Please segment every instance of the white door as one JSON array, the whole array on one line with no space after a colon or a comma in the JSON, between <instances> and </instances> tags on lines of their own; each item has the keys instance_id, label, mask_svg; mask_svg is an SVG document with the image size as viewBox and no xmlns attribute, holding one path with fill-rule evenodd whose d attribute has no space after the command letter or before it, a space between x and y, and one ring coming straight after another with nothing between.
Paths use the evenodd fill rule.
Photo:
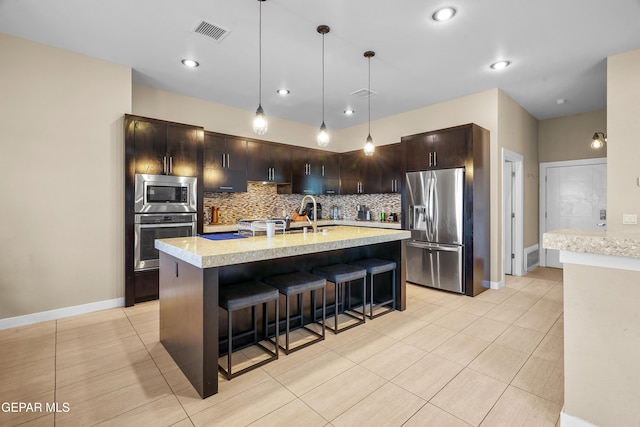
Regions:
<instances>
[{"instance_id":1,"label":"white door","mask_svg":"<svg viewBox=\"0 0 640 427\"><path fill-rule=\"evenodd\" d=\"M545 188L546 200L546 214L544 231L551 231L557 229L579 229L606 230L606 164L586 164L571 166L547 167ZM559 261L559 251L553 250L546 250L546 266L562 268L562 264Z\"/></svg>"},{"instance_id":2,"label":"white door","mask_svg":"<svg viewBox=\"0 0 640 427\"><path fill-rule=\"evenodd\" d=\"M509 161L505 161L503 164L503 208L504 212L503 216L504 220L503 229L504 229L503 236L504 260L503 259L504 269L504 273L509 275L513 274L513 263L514 259L513 240L513 232L515 217L513 202L513 182L514 178L513 163Z\"/></svg>"}]
</instances>

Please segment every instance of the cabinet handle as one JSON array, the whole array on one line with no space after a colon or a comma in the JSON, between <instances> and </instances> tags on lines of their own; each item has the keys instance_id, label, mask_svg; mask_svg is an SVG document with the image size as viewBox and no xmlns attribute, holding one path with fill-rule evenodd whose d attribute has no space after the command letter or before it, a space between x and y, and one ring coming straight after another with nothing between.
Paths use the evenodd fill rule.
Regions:
<instances>
[{"instance_id":1,"label":"cabinet handle","mask_svg":"<svg viewBox=\"0 0 640 427\"><path fill-rule=\"evenodd\" d=\"M227 157L227 168L230 168L230 154L227 153L226 155Z\"/></svg>"},{"instance_id":2,"label":"cabinet handle","mask_svg":"<svg viewBox=\"0 0 640 427\"><path fill-rule=\"evenodd\" d=\"M233 187L231 186L220 186L219 189L222 190L233 190Z\"/></svg>"},{"instance_id":3,"label":"cabinet handle","mask_svg":"<svg viewBox=\"0 0 640 427\"><path fill-rule=\"evenodd\" d=\"M335 190L327 190L326 193L329 194L335 194Z\"/></svg>"},{"instance_id":4,"label":"cabinet handle","mask_svg":"<svg viewBox=\"0 0 640 427\"><path fill-rule=\"evenodd\" d=\"M432 157L433 153L431 152L429 152L429 167L433 166L432 165Z\"/></svg>"},{"instance_id":5,"label":"cabinet handle","mask_svg":"<svg viewBox=\"0 0 640 427\"><path fill-rule=\"evenodd\" d=\"M434 154L434 166L437 166L437 152L434 151L433 156Z\"/></svg>"},{"instance_id":6,"label":"cabinet handle","mask_svg":"<svg viewBox=\"0 0 640 427\"><path fill-rule=\"evenodd\" d=\"M306 189L302 191L304 192L302 193L311 193L314 191L310 189Z\"/></svg>"},{"instance_id":7,"label":"cabinet handle","mask_svg":"<svg viewBox=\"0 0 640 427\"><path fill-rule=\"evenodd\" d=\"M167 174L167 155L163 156L163 161L162 174Z\"/></svg>"},{"instance_id":8,"label":"cabinet handle","mask_svg":"<svg viewBox=\"0 0 640 427\"><path fill-rule=\"evenodd\" d=\"M169 174L172 174L173 173L172 168L172 156L170 156L169 159Z\"/></svg>"},{"instance_id":9,"label":"cabinet handle","mask_svg":"<svg viewBox=\"0 0 640 427\"><path fill-rule=\"evenodd\" d=\"M326 176L325 175L325 167L326 166L322 165L321 170L322 177Z\"/></svg>"},{"instance_id":10,"label":"cabinet handle","mask_svg":"<svg viewBox=\"0 0 640 427\"><path fill-rule=\"evenodd\" d=\"M226 160L225 156L226 157L224 153L222 155L222 168L225 168L226 166Z\"/></svg>"}]
</instances>

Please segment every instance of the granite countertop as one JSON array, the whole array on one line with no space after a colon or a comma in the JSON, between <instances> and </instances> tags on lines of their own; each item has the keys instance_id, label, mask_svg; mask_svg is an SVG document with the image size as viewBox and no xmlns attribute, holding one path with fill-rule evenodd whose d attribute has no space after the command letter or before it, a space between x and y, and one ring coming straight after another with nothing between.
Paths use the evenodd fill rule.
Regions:
<instances>
[{"instance_id":1,"label":"granite countertop","mask_svg":"<svg viewBox=\"0 0 640 427\"><path fill-rule=\"evenodd\" d=\"M320 220L316 223L319 227L324 226L332 226L339 225L365 227L397 229L401 229L401 222L364 221L350 220ZM235 223L230 223L228 224L212 224L203 226L203 233L209 233L233 232L237 231L237 227ZM310 227L310 224L306 221L291 221L290 228L297 228Z\"/></svg>"},{"instance_id":2,"label":"granite countertop","mask_svg":"<svg viewBox=\"0 0 640 427\"><path fill-rule=\"evenodd\" d=\"M213 241L199 237L192 237L161 239L155 241L155 248L195 266L201 268L216 267L307 254L401 240L410 238L410 231L368 227L334 226L326 229L327 234L309 232L305 234L299 232L292 234L277 234L273 237L260 236L237 239Z\"/></svg>"},{"instance_id":3,"label":"granite countertop","mask_svg":"<svg viewBox=\"0 0 640 427\"><path fill-rule=\"evenodd\" d=\"M619 232L591 230L561 229L544 233L543 238L543 249L550 249L584 253L640 258L640 233Z\"/></svg>"}]
</instances>

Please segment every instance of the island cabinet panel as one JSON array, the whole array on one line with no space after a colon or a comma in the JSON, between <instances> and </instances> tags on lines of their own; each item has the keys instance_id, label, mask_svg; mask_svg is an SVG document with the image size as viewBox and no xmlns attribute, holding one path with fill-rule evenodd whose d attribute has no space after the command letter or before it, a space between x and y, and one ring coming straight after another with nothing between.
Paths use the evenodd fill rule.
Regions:
<instances>
[{"instance_id":1,"label":"island cabinet panel","mask_svg":"<svg viewBox=\"0 0 640 427\"><path fill-rule=\"evenodd\" d=\"M406 147L406 171L415 171L464 167L469 154L468 146L469 134L468 136L469 128L461 127L463 128L454 128L425 133L401 138Z\"/></svg>"},{"instance_id":2,"label":"island cabinet panel","mask_svg":"<svg viewBox=\"0 0 640 427\"><path fill-rule=\"evenodd\" d=\"M380 193L380 176L379 169L374 156L366 156L362 150L357 150L340 154L340 178L341 184L340 193L345 195L352 194L369 194Z\"/></svg>"},{"instance_id":3,"label":"island cabinet panel","mask_svg":"<svg viewBox=\"0 0 640 427\"><path fill-rule=\"evenodd\" d=\"M217 192L247 192L247 144L246 140L210 132L205 132L204 136L203 159L203 169L204 191Z\"/></svg>"},{"instance_id":4,"label":"island cabinet panel","mask_svg":"<svg viewBox=\"0 0 640 427\"><path fill-rule=\"evenodd\" d=\"M292 164L292 192L299 194L338 194L339 190L339 158L337 154L324 151L306 148L295 148L291 150Z\"/></svg>"},{"instance_id":5,"label":"island cabinet panel","mask_svg":"<svg viewBox=\"0 0 640 427\"><path fill-rule=\"evenodd\" d=\"M255 181L279 183L291 183L291 146L281 144L259 141L247 141L248 164L247 177L248 181Z\"/></svg>"},{"instance_id":6,"label":"island cabinet panel","mask_svg":"<svg viewBox=\"0 0 640 427\"><path fill-rule=\"evenodd\" d=\"M403 169L404 167L404 160L400 143L377 147L374 155L380 175L381 188L380 186L381 193L400 193L403 185L404 177Z\"/></svg>"},{"instance_id":7,"label":"island cabinet panel","mask_svg":"<svg viewBox=\"0 0 640 427\"><path fill-rule=\"evenodd\" d=\"M135 173L154 174L158 175L163 174L181 176L198 176L198 142L201 138L201 128L185 125L174 124L150 119L136 119L133 124L135 161Z\"/></svg>"}]
</instances>

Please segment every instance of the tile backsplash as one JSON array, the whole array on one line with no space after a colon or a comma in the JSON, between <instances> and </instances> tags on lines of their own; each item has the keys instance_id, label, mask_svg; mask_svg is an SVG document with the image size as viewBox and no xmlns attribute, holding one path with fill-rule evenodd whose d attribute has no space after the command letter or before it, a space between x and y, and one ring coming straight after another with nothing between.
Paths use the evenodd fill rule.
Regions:
<instances>
[{"instance_id":1,"label":"tile backsplash","mask_svg":"<svg viewBox=\"0 0 640 427\"><path fill-rule=\"evenodd\" d=\"M241 219L259 219L279 217L292 214L300 205L303 195L297 194L278 194L276 185L249 182L247 192L237 193L204 193L205 225L211 221L211 206L218 206L220 210L220 222L232 224ZM383 208L386 214L397 213L400 221L401 207L401 194L368 194L364 195L320 195L314 196L317 202L322 205L322 218L329 218L332 206L339 206L341 219L356 219L357 214L356 208L359 204L367 206L371 212L372 219L379 219Z\"/></svg>"}]
</instances>

